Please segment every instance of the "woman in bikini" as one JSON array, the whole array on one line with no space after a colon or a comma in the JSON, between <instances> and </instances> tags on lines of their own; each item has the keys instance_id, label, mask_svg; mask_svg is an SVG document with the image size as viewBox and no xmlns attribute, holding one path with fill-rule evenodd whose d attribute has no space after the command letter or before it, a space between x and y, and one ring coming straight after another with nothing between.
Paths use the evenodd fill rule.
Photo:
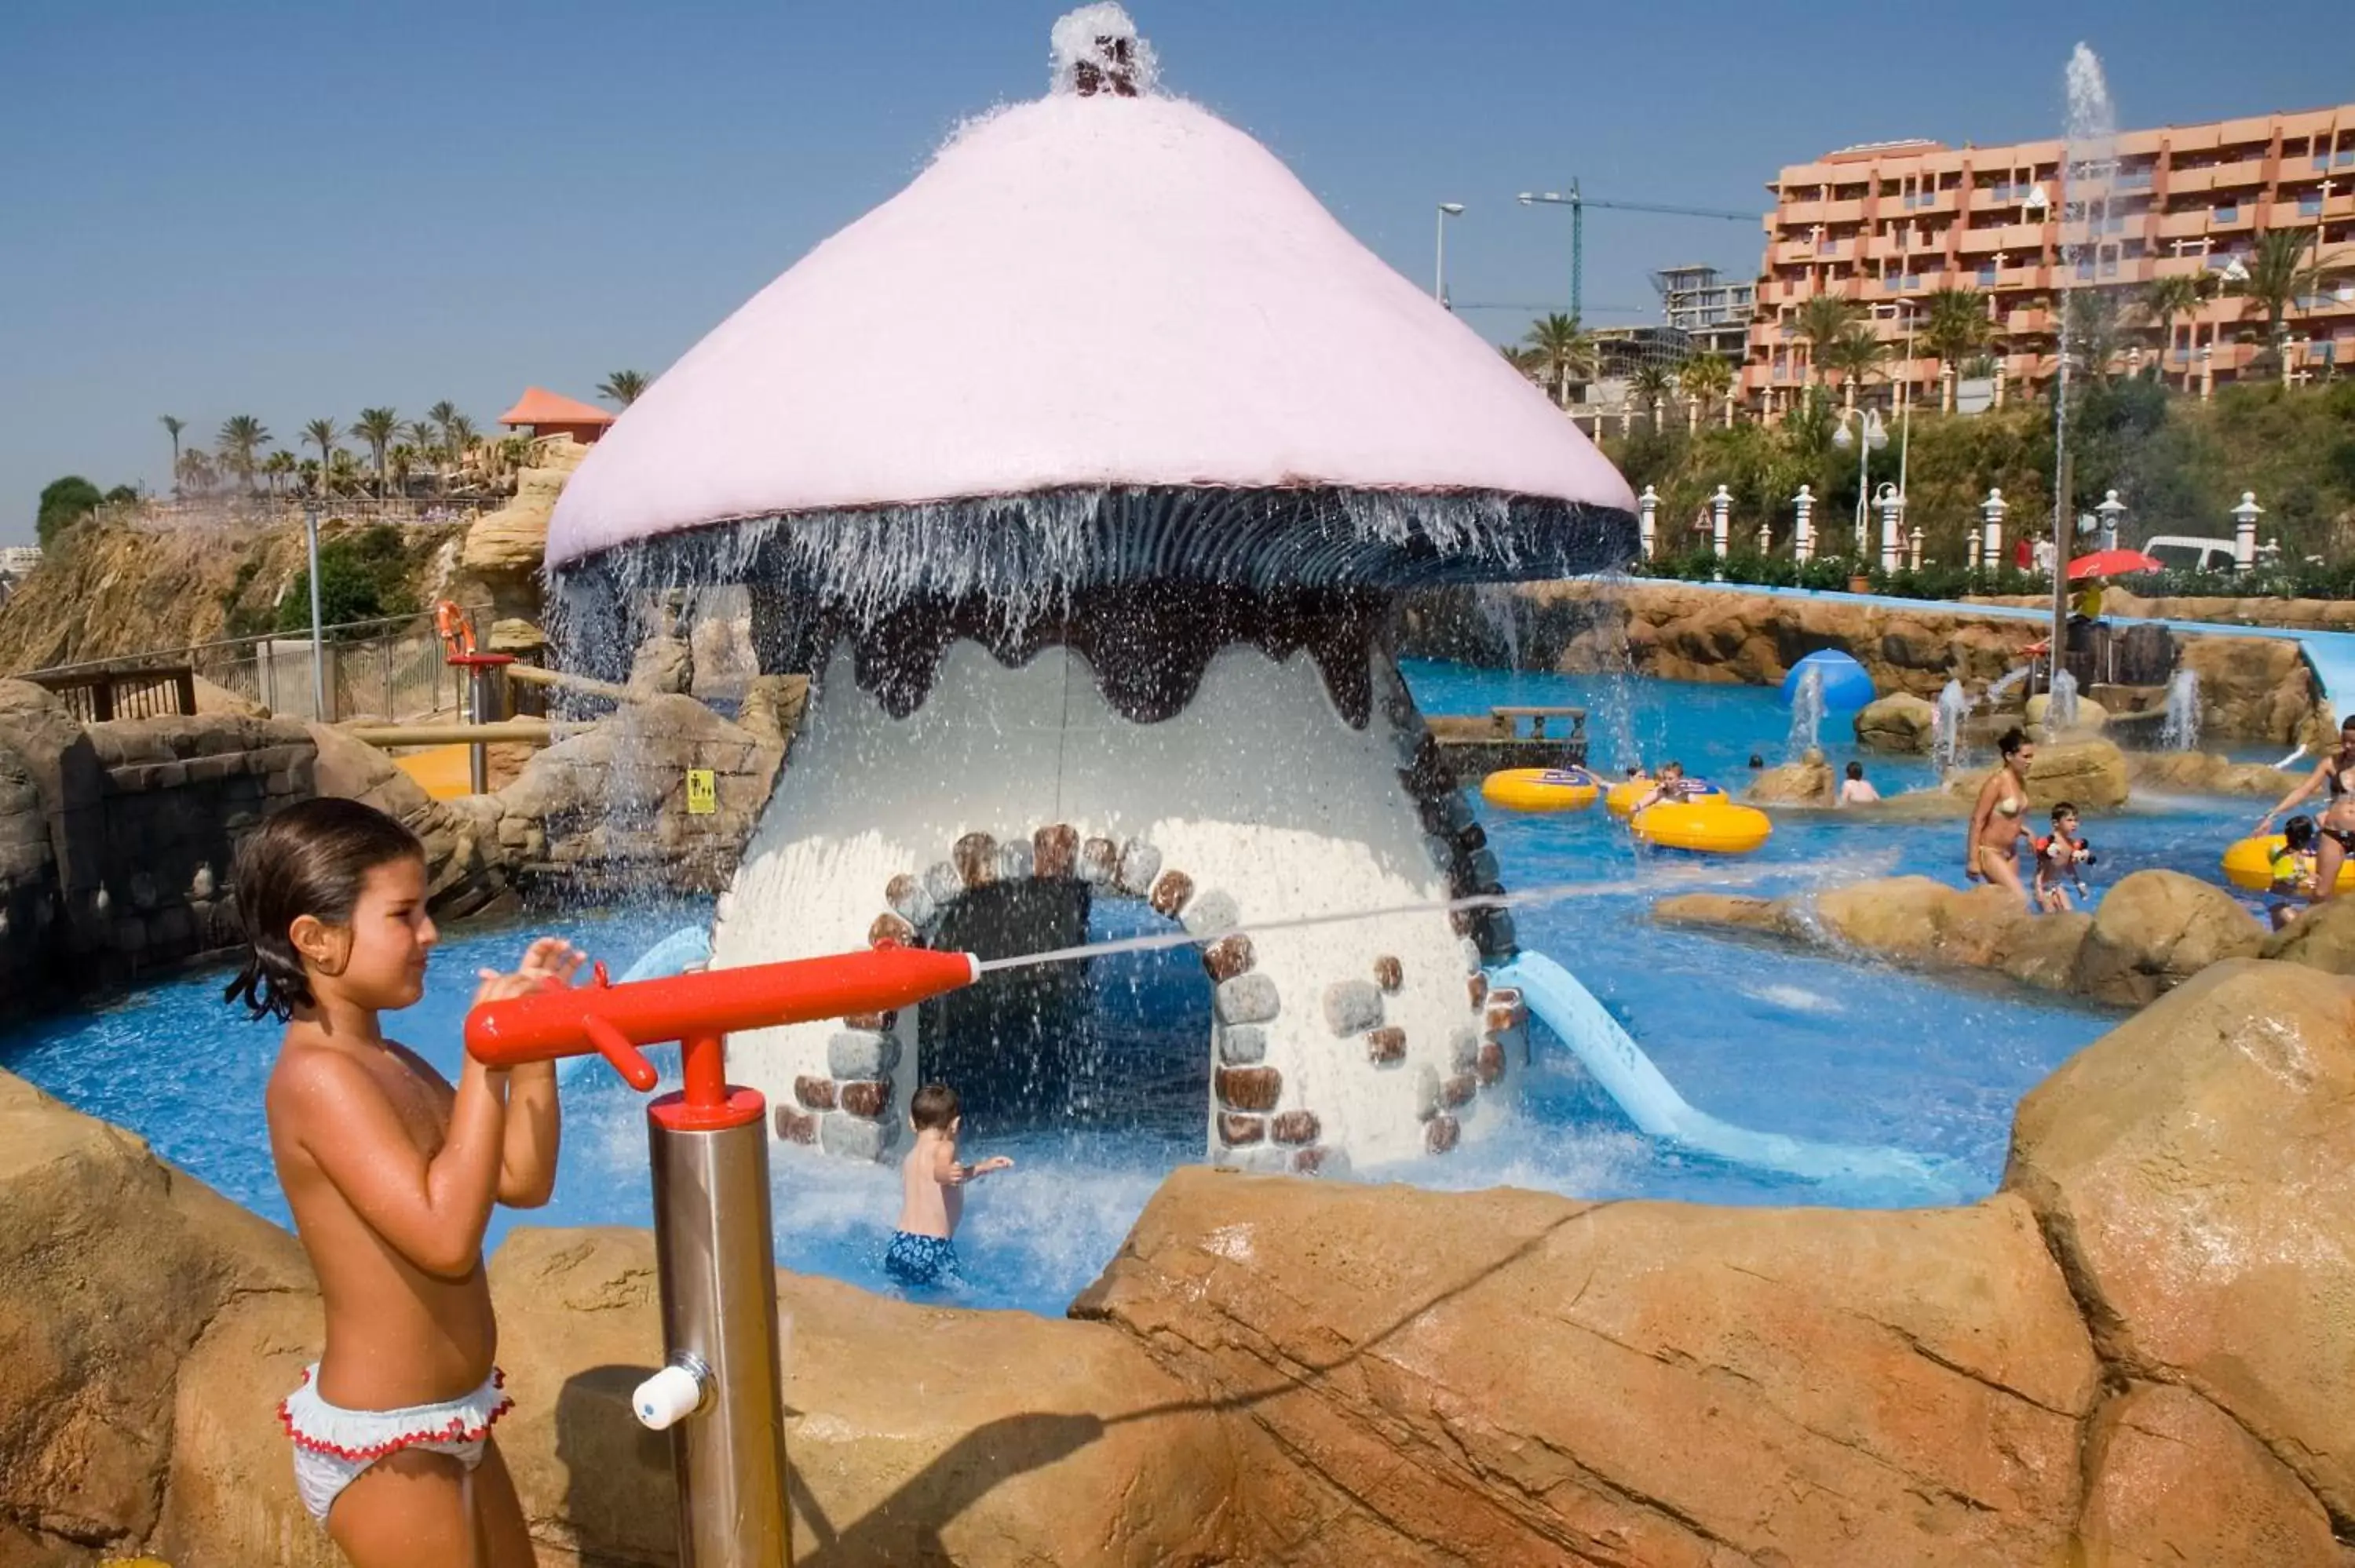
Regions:
<instances>
[{"instance_id":1,"label":"woman in bikini","mask_svg":"<svg viewBox=\"0 0 2355 1568\"><path fill-rule=\"evenodd\" d=\"M2340 865L2355 850L2355 716L2343 722L2337 750L2320 759L2307 779L2258 821L2257 833L2269 834L2275 819L2320 790L2326 793L2326 804L2318 815L2315 873L2315 902L2333 897Z\"/></svg>"},{"instance_id":2,"label":"woman in bikini","mask_svg":"<svg viewBox=\"0 0 2355 1568\"><path fill-rule=\"evenodd\" d=\"M1987 780L1978 794L1970 821L1966 844L1966 876L2004 887L2026 902L2029 895L2018 871L2017 842L2030 832L2024 816L2028 804L2027 775L2034 757L2034 747L2018 726L2007 730L1998 740L2001 765Z\"/></svg>"}]
</instances>

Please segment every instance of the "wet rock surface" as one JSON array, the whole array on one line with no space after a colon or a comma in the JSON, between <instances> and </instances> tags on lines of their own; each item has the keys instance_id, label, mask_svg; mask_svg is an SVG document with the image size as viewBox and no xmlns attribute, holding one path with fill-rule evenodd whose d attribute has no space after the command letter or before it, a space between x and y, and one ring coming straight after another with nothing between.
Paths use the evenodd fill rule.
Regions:
<instances>
[{"instance_id":1,"label":"wet rock surface","mask_svg":"<svg viewBox=\"0 0 2355 1568\"><path fill-rule=\"evenodd\" d=\"M1859 711L1851 723L1858 744L1868 749L1896 753L1926 754L1931 751L1936 719L1936 707L1931 701L1906 692L1877 698Z\"/></svg>"},{"instance_id":2,"label":"wet rock surface","mask_svg":"<svg viewBox=\"0 0 2355 1568\"><path fill-rule=\"evenodd\" d=\"M2048 1563L2338 1564L2355 1529L2355 1427L2343 1381L2355 1354L2355 981L2261 961L2217 963L2081 1053L2022 1103L2003 1192L1968 1208L1908 1213L1591 1202L1514 1190L1454 1193L1182 1170L1168 1178L1071 1322L904 1304L826 1280L778 1276L790 1330L785 1401L798 1557L803 1563L1457 1564L1819 1564L1845 1568ZM325 1567L333 1554L301 1510L272 1408L317 1350L318 1308L293 1240L155 1161L142 1143L0 1076L0 1557L75 1566L148 1552L185 1568ZM497 1432L547 1564L670 1563L676 1508L666 1441L637 1426L626 1401L659 1354L653 1245L644 1232L519 1229L490 1265L515 1409ZM1262 1149L1312 1129L1261 1124ZM1453 1118L1433 1115L1433 1144L1459 1136Z\"/></svg>"},{"instance_id":3,"label":"wet rock surface","mask_svg":"<svg viewBox=\"0 0 2355 1568\"><path fill-rule=\"evenodd\" d=\"M2094 912L2031 913L2020 897L1991 886L1958 887L1923 875L1882 879L1773 900L1716 894L1679 895L1656 902L1653 917L1666 924L1775 938L1917 968L1990 970L2039 989L2067 991L2114 1005L2138 1007L2222 959L2255 955L2266 941L2264 928L2225 891L2172 871L2147 870L2128 875L2105 892Z\"/></svg>"}]
</instances>

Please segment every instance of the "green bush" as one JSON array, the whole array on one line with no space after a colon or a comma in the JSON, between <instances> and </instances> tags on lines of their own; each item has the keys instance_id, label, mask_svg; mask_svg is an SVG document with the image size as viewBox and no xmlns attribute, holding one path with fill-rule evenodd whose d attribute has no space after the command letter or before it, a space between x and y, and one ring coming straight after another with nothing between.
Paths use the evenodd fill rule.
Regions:
<instances>
[{"instance_id":1,"label":"green bush","mask_svg":"<svg viewBox=\"0 0 2355 1568\"><path fill-rule=\"evenodd\" d=\"M94 510L106 499L97 486L80 475L70 475L54 481L40 493L37 518L37 539L43 549L48 546L67 529Z\"/></svg>"},{"instance_id":2,"label":"green bush","mask_svg":"<svg viewBox=\"0 0 2355 1568\"><path fill-rule=\"evenodd\" d=\"M329 626L413 614L419 607L407 584L410 567L400 530L387 524L377 524L351 535L322 542L319 552L322 625ZM310 578L307 567L299 571L278 605L275 628L280 632L307 630L311 623Z\"/></svg>"}]
</instances>

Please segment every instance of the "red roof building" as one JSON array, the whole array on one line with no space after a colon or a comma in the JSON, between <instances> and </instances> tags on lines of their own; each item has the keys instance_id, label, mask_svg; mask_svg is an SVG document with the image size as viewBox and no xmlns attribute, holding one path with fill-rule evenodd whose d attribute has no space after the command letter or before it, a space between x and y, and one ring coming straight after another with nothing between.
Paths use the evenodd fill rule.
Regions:
<instances>
[{"instance_id":1,"label":"red roof building","mask_svg":"<svg viewBox=\"0 0 2355 1568\"><path fill-rule=\"evenodd\" d=\"M594 444L617 418L613 412L530 386L515 405L498 418L503 426L526 429L534 438L564 434L583 444Z\"/></svg>"}]
</instances>

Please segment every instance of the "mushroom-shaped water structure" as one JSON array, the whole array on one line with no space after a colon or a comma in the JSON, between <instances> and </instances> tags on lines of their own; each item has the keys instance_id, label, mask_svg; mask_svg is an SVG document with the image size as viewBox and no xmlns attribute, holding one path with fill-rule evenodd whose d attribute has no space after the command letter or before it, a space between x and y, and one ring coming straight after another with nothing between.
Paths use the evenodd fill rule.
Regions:
<instances>
[{"instance_id":1,"label":"mushroom-shaped water structure","mask_svg":"<svg viewBox=\"0 0 2355 1568\"><path fill-rule=\"evenodd\" d=\"M1612 566L1634 552L1631 492L1574 426L1474 334L1356 242L1266 149L1199 107L1152 89L1149 56L1115 6L1094 5L1059 24L1056 90L969 125L906 190L815 249L701 342L634 403L585 461L556 507L548 548L573 656L627 661L632 617L659 588L747 583L762 669L814 676L805 725L726 897L713 943L718 965L820 953L882 935L973 941L982 903L1003 904L999 945L1072 937L1091 897L1142 898L1196 935L1215 995L1204 1111L1211 1148L1241 1165L1304 1169L1453 1146L1464 1106L1502 1073L1511 1009L1484 1007L1480 964L1512 949L1509 916L1429 910L1319 927L1283 926L1306 916L1427 905L1496 887L1495 867L1383 644L1382 627L1401 590L1438 583L1557 577ZM914 1013L749 1037L738 1070L782 1105L781 1132L868 1157L886 1152L936 1044Z\"/></svg>"}]
</instances>

